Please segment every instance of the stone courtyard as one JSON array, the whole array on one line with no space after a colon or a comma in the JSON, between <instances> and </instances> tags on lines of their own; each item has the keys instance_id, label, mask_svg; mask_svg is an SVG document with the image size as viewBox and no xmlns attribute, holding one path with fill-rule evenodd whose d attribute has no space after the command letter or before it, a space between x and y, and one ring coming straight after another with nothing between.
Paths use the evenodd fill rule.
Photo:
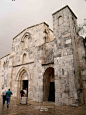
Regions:
<instances>
[{"instance_id":1,"label":"stone courtyard","mask_svg":"<svg viewBox=\"0 0 86 115\"><path fill-rule=\"evenodd\" d=\"M0 95L0 115L86 115L86 104L82 106L77 107L65 106L56 106L52 103L47 102L45 103L41 103L30 101L29 100L27 105L21 105L18 103L17 102L16 98L12 98L10 104L9 108L8 109L5 102L5 104L3 107L2 103L2 99Z\"/></svg>"}]
</instances>

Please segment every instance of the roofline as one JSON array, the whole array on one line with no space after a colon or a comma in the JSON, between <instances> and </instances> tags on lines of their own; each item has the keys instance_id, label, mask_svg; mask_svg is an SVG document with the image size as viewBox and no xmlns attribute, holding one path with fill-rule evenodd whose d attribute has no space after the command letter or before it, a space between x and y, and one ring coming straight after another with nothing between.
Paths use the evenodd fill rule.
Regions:
<instances>
[{"instance_id":1,"label":"roofline","mask_svg":"<svg viewBox=\"0 0 86 115\"><path fill-rule=\"evenodd\" d=\"M49 28L49 25L45 22L40 23L29 27L28 27L22 31L17 35L13 38L13 40L19 35L26 30L35 26L37 26L41 24L44 24L48 26Z\"/></svg>"},{"instance_id":2,"label":"roofline","mask_svg":"<svg viewBox=\"0 0 86 115\"><path fill-rule=\"evenodd\" d=\"M53 30L49 28L49 30L53 32Z\"/></svg>"},{"instance_id":3,"label":"roofline","mask_svg":"<svg viewBox=\"0 0 86 115\"><path fill-rule=\"evenodd\" d=\"M8 54L6 55L1 58L0 59L1 59L11 54Z\"/></svg>"},{"instance_id":4,"label":"roofline","mask_svg":"<svg viewBox=\"0 0 86 115\"><path fill-rule=\"evenodd\" d=\"M67 4L66 6L65 6L52 14L53 15L67 7L69 8L69 9L75 17L77 20L77 17L74 13Z\"/></svg>"}]
</instances>

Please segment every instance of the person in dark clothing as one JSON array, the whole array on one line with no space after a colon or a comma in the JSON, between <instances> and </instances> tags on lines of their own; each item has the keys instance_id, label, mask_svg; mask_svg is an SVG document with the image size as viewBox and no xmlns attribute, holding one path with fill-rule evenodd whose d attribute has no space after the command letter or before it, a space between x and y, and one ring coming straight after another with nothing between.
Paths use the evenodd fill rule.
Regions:
<instances>
[{"instance_id":1,"label":"person in dark clothing","mask_svg":"<svg viewBox=\"0 0 86 115\"><path fill-rule=\"evenodd\" d=\"M20 92L22 98L24 95L24 91L22 90Z\"/></svg>"},{"instance_id":2,"label":"person in dark clothing","mask_svg":"<svg viewBox=\"0 0 86 115\"><path fill-rule=\"evenodd\" d=\"M9 108L10 100L11 95L13 94L10 90L9 88L8 91L6 93L7 104L7 108Z\"/></svg>"},{"instance_id":3,"label":"person in dark clothing","mask_svg":"<svg viewBox=\"0 0 86 115\"><path fill-rule=\"evenodd\" d=\"M21 105L22 97L24 97L24 93L23 88L20 92L20 103Z\"/></svg>"},{"instance_id":4,"label":"person in dark clothing","mask_svg":"<svg viewBox=\"0 0 86 115\"><path fill-rule=\"evenodd\" d=\"M6 96L6 90L2 92L3 104L4 105L5 104Z\"/></svg>"}]
</instances>

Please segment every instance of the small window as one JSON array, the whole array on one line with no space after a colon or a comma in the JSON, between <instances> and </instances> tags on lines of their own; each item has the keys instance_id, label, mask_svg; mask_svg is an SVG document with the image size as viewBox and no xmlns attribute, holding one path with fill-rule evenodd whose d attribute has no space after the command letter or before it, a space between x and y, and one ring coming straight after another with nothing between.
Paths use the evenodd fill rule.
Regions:
<instances>
[{"instance_id":1,"label":"small window","mask_svg":"<svg viewBox=\"0 0 86 115\"><path fill-rule=\"evenodd\" d=\"M27 48L27 40L28 36L26 35L23 40L23 49Z\"/></svg>"},{"instance_id":2,"label":"small window","mask_svg":"<svg viewBox=\"0 0 86 115\"><path fill-rule=\"evenodd\" d=\"M62 69L62 75L64 75L64 69Z\"/></svg>"},{"instance_id":3,"label":"small window","mask_svg":"<svg viewBox=\"0 0 86 115\"><path fill-rule=\"evenodd\" d=\"M6 63L4 61L3 67L5 70Z\"/></svg>"},{"instance_id":4,"label":"small window","mask_svg":"<svg viewBox=\"0 0 86 115\"><path fill-rule=\"evenodd\" d=\"M23 57L22 63L24 64L26 61L26 54L24 52Z\"/></svg>"},{"instance_id":5,"label":"small window","mask_svg":"<svg viewBox=\"0 0 86 115\"><path fill-rule=\"evenodd\" d=\"M59 16L58 21L58 25L61 25L63 22L62 16Z\"/></svg>"},{"instance_id":6,"label":"small window","mask_svg":"<svg viewBox=\"0 0 86 115\"><path fill-rule=\"evenodd\" d=\"M32 37L31 36L30 33L26 32L23 36L21 40L22 44L22 49L24 49L28 48L28 39Z\"/></svg>"},{"instance_id":7,"label":"small window","mask_svg":"<svg viewBox=\"0 0 86 115\"><path fill-rule=\"evenodd\" d=\"M7 61L6 60L5 67L9 66L8 65Z\"/></svg>"},{"instance_id":8,"label":"small window","mask_svg":"<svg viewBox=\"0 0 86 115\"><path fill-rule=\"evenodd\" d=\"M74 32L76 32L75 22L73 18L72 19L72 20Z\"/></svg>"},{"instance_id":9,"label":"small window","mask_svg":"<svg viewBox=\"0 0 86 115\"><path fill-rule=\"evenodd\" d=\"M75 24L74 19L72 18L73 27Z\"/></svg>"}]
</instances>

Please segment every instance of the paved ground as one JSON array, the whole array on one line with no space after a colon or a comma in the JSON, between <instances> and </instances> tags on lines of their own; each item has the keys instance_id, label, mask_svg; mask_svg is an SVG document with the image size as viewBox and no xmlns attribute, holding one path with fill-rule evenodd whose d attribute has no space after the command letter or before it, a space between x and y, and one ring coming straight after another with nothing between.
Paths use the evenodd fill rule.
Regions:
<instances>
[{"instance_id":1,"label":"paved ground","mask_svg":"<svg viewBox=\"0 0 86 115\"><path fill-rule=\"evenodd\" d=\"M2 103L2 99L0 96L0 115L86 115L86 105L80 106L78 108L74 107L64 106L56 106L52 103L53 104L49 103L40 103L29 101L27 105L20 105L16 99L12 98L10 103L10 107L8 109L5 102L5 104L3 107Z\"/></svg>"}]
</instances>

